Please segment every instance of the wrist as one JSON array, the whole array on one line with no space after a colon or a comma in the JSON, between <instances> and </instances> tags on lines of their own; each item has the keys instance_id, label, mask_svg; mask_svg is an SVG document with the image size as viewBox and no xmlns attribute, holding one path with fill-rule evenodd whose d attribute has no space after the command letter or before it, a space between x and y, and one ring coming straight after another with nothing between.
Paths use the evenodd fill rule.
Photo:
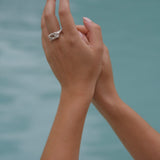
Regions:
<instances>
[{"instance_id":1,"label":"wrist","mask_svg":"<svg viewBox=\"0 0 160 160\"><path fill-rule=\"evenodd\" d=\"M113 87L107 88L103 87L100 91L100 88L97 92L96 90L94 97L93 102L97 108L102 114L105 113L110 114L114 112L119 103L123 102L122 101L119 96L114 86Z\"/></svg>"},{"instance_id":2,"label":"wrist","mask_svg":"<svg viewBox=\"0 0 160 160\"><path fill-rule=\"evenodd\" d=\"M89 106L92 100L93 94L92 96L91 92L88 92L87 88L86 90L75 88L77 89L73 88L75 89L69 88L64 88L64 86L61 90L61 101L65 101L63 102L68 103L72 104L70 103L80 104L75 106L80 106L82 105L86 107L90 107Z\"/></svg>"},{"instance_id":3,"label":"wrist","mask_svg":"<svg viewBox=\"0 0 160 160\"><path fill-rule=\"evenodd\" d=\"M62 89L60 99L60 101L57 113L61 113L63 116L64 117L68 117L72 116L72 121L81 121L86 115L88 111L89 107L89 106L91 102L90 98L83 96L80 95L74 92L69 91L64 89Z\"/></svg>"}]
</instances>

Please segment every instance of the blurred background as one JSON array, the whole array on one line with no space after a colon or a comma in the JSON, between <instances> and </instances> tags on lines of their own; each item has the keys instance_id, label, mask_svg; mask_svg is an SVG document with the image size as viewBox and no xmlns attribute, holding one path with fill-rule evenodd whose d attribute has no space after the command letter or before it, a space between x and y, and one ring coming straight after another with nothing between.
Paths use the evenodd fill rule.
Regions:
<instances>
[{"instance_id":1,"label":"blurred background","mask_svg":"<svg viewBox=\"0 0 160 160\"><path fill-rule=\"evenodd\" d=\"M60 87L50 68L46 61L41 45L41 36L40 23L42 11L45 4L45 0L0 0L0 160L39 160L50 130L58 106L60 91ZM76 24L82 24L82 17L87 16L97 23L101 25L103 33L104 42L109 48L112 62L116 86L121 98L145 119L151 125L159 132L160 132L160 66L160 0L78 0L71 0L71 8ZM91 104L85 125L81 148L80 159L85 160L131 160L131 157L116 136L108 124Z\"/></svg>"}]
</instances>

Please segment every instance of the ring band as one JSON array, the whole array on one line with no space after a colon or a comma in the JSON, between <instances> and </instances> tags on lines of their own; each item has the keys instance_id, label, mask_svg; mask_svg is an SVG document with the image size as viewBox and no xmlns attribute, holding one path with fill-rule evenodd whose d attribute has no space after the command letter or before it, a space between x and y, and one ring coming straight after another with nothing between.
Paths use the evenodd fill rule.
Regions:
<instances>
[{"instance_id":1,"label":"ring band","mask_svg":"<svg viewBox=\"0 0 160 160\"><path fill-rule=\"evenodd\" d=\"M49 40L52 41L59 38L60 34L62 31L62 29L59 30L59 31L51 33L48 35Z\"/></svg>"}]
</instances>

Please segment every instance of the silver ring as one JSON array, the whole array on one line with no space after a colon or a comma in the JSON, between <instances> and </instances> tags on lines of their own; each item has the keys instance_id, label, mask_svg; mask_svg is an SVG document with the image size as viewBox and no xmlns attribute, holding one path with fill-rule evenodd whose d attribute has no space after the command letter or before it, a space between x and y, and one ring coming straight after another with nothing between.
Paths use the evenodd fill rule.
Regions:
<instances>
[{"instance_id":1,"label":"silver ring","mask_svg":"<svg viewBox=\"0 0 160 160\"><path fill-rule=\"evenodd\" d=\"M48 35L49 40L52 41L59 38L60 34L62 31L62 29L59 30L59 31L51 33Z\"/></svg>"}]
</instances>

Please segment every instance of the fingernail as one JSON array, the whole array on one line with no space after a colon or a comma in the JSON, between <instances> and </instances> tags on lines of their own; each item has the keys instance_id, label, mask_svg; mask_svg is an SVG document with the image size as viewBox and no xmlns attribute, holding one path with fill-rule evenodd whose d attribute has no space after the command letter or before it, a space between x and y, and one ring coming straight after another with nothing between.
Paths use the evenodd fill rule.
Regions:
<instances>
[{"instance_id":1,"label":"fingernail","mask_svg":"<svg viewBox=\"0 0 160 160\"><path fill-rule=\"evenodd\" d=\"M79 31L79 34L81 38L83 38L83 34Z\"/></svg>"},{"instance_id":2,"label":"fingernail","mask_svg":"<svg viewBox=\"0 0 160 160\"><path fill-rule=\"evenodd\" d=\"M86 17L83 17L84 20L88 22L92 22L92 20Z\"/></svg>"}]
</instances>

